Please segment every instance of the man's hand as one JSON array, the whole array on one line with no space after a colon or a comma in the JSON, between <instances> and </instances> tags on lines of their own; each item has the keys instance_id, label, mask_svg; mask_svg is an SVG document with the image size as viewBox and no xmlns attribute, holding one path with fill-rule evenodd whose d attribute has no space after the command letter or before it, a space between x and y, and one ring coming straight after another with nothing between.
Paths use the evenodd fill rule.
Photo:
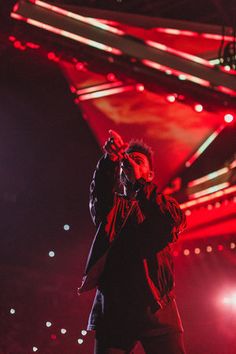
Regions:
<instances>
[{"instance_id":1,"label":"man's hand","mask_svg":"<svg viewBox=\"0 0 236 354\"><path fill-rule=\"evenodd\" d=\"M112 130L109 130L109 137L105 143L103 147L104 150L109 156L112 161L119 161L123 159L124 157L124 153L128 146L128 144L124 142L121 136L116 132Z\"/></svg>"}]
</instances>

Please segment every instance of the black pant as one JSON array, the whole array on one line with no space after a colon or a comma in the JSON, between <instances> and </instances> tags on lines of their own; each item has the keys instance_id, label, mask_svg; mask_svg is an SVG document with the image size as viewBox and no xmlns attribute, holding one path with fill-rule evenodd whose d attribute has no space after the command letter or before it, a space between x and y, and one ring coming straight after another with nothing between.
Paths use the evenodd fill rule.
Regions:
<instances>
[{"instance_id":1,"label":"black pant","mask_svg":"<svg viewBox=\"0 0 236 354\"><path fill-rule=\"evenodd\" d=\"M183 338L183 333L173 333L162 335L156 336L144 337L138 338L142 345L146 354L186 354L184 347ZM94 354L131 354L134 347L137 341L133 340L129 340L121 338L120 345L117 341L113 344L110 338L102 338L97 336L95 343L95 347Z\"/></svg>"}]
</instances>

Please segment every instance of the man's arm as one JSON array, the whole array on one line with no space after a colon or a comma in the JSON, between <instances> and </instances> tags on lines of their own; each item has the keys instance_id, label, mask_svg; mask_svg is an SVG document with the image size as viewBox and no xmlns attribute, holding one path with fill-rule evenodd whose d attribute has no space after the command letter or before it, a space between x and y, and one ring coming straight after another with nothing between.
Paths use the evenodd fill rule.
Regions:
<instances>
[{"instance_id":1,"label":"man's arm","mask_svg":"<svg viewBox=\"0 0 236 354\"><path fill-rule=\"evenodd\" d=\"M123 141L119 134L111 130L109 132L109 137L105 143L103 148L105 152L104 156L100 159L96 167L90 186L90 192L89 205L91 216L93 221L97 226L103 220L104 220L108 212L112 206L114 198L114 194L116 189L119 176L119 161L123 158L123 154L127 146Z\"/></svg>"}]
</instances>

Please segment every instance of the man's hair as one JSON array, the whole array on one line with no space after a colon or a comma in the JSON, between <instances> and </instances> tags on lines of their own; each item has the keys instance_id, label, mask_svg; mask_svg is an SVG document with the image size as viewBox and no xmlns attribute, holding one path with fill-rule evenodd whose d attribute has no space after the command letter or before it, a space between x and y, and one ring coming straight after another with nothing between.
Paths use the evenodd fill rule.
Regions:
<instances>
[{"instance_id":1,"label":"man's hair","mask_svg":"<svg viewBox=\"0 0 236 354\"><path fill-rule=\"evenodd\" d=\"M138 152L144 154L147 158L149 162L150 168L152 171L153 169L153 153L154 155L152 148L145 143L144 142L143 140L136 140L132 139L129 143L129 145L126 151L128 154L134 152Z\"/></svg>"}]
</instances>

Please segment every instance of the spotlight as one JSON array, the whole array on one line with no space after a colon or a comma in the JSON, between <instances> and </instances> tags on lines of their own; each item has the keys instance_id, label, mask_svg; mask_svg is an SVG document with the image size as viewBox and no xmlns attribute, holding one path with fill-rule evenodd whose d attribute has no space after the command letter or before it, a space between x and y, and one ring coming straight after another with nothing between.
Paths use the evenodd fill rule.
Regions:
<instances>
[{"instance_id":1,"label":"spotlight","mask_svg":"<svg viewBox=\"0 0 236 354\"><path fill-rule=\"evenodd\" d=\"M233 122L234 118L234 116L232 114L228 113L229 114L225 114L224 119L226 123L230 123Z\"/></svg>"},{"instance_id":2,"label":"spotlight","mask_svg":"<svg viewBox=\"0 0 236 354\"><path fill-rule=\"evenodd\" d=\"M184 252L183 252L185 256L188 256L190 253L191 252L187 249L185 249Z\"/></svg>"},{"instance_id":3,"label":"spotlight","mask_svg":"<svg viewBox=\"0 0 236 354\"><path fill-rule=\"evenodd\" d=\"M145 88L143 84L139 83L136 85L136 90L140 92L144 91Z\"/></svg>"},{"instance_id":4,"label":"spotlight","mask_svg":"<svg viewBox=\"0 0 236 354\"><path fill-rule=\"evenodd\" d=\"M203 106L200 104L195 104L194 106L194 110L199 113L203 111Z\"/></svg>"},{"instance_id":5,"label":"spotlight","mask_svg":"<svg viewBox=\"0 0 236 354\"><path fill-rule=\"evenodd\" d=\"M54 251L50 251L48 254L50 258L51 256L51 258L55 256L55 252Z\"/></svg>"},{"instance_id":6,"label":"spotlight","mask_svg":"<svg viewBox=\"0 0 236 354\"><path fill-rule=\"evenodd\" d=\"M166 98L168 102L173 103L174 103L176 99L175 95L168 95Z\"/></svg>"},{"instance_id":7,"label":"spotlight","mask_svg":"<svg viewBox=\"0 0 236 354\"><path fill-rule=\"evenodd\" d=\"M212 252L212 247L211 246L208 246L207 245L206 250L208 253Z\"/></svg>"}]
</instances>

